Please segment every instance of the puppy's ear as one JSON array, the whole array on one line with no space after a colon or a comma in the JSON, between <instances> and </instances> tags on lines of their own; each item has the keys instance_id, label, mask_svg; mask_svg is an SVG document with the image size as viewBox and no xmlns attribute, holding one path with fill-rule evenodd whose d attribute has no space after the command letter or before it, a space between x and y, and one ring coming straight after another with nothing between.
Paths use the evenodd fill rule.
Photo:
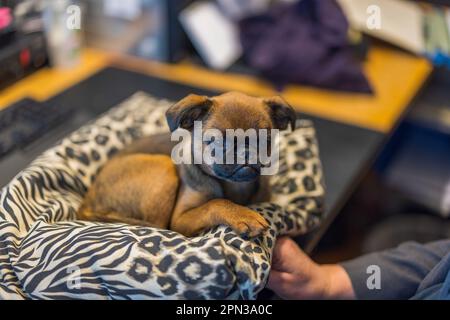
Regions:
<instances>
[{"instance_id":1,"label":"puppy's ear","mask_svg":"<svg viewBox=\"0 0 450 320\"><path fill-rule=\"evenodd\" d=\"M269 108L269 112L273 123L275 128L280 130L284 130L288 128L289 124L291 125L291 129L295 131L296 114L293 108L280 96L272 96L274 97L265 98L264 102Z\"/></svg>"},{"instance_id":2,"label":"puppy's ear","mask_svg":"<svg viewBox=\"0 0 450 320\"><path fill-rule=\"evenodd\" d=\"M212 100L205 96L201 96L193 94L192 93L169 108L166 112L166 118L171 132L175 131L178 128L183 128L188 130L194 127L194 121L201 120L207 114L209 110L212 105Z\"/></svg>"}]
</instances>

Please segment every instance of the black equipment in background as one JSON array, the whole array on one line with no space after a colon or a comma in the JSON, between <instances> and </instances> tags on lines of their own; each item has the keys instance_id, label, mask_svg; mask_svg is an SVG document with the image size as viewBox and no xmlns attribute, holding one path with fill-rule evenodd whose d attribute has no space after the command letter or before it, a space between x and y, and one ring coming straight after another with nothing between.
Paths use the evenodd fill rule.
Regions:
<instances>
[{"instance_id":1,"label":"black equipment in background","mask_svg":"<svg viewBox=\"0 0 450 320\"><path fill-rule=\"evenodd\" d=\"M46 40L40 23L41 17L41 12L36 9L35 6L29 6L29 10L22 13L19 18L14 15L15 9L20 1L12 0L4 0L0 2L1 11L9 10L8 17L9 15L11 20L8 25L4 26L0 29L0 90L9 85L19 80L38 69L46 65L48 60L47 55ZM27 23L32 21L37 22L35 29L26 28Z\"/></svg>"},{"instance_id":2,"label":"black equipment in background","mask_svg":"<svg viewBox=\"0 0 450 320\"><path fill-rule=\"evenodd\" d=\"M45 38L43 33L36 33L25 35L20 35L16 33L7 43L0 46L0 90L9 85L19 80L40 68L46 65L48 61L47 56L46 43Z\"/></svg>"}]
</instances>

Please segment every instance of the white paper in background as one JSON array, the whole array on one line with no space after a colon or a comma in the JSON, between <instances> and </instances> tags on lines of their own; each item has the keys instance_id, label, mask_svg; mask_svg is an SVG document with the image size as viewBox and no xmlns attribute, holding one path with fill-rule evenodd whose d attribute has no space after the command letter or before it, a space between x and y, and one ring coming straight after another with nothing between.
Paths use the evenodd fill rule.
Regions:
<instances>
[{"instance_id":1,"label":"white paper in background","mask_svg":"<svg viewBox=\"0 0 450 320\"><path fill-rule=\"evenodd\" d=\"M402 0L338 0L339 5L340 4L352 26L356 29L415 53L420 54L425 52L425 44L423 32L424 14L418 3ZM381 29L369 29L367 25L368 18L370 17L371 11L367 12L370 6L376 6L380 9L381 25Z\"/></svg>"},{"instance_id":2,"label":"white paper in background","mask_svg":"<svg viewBox=\"0 0 450 320\"><path fill-rule=\"evenodd\" d=\"M135 19L141 15L142 11L141 4L141 0L103 0L103 4L104 14L108 16L125 19L131 20Z\"/></svg>"},{"instance_id":3,"label":"white paper in background","mask_svg":"<svg viewBox=\"0 0 450 320\"><path fill-rule=\"evenodd\" d=\"M179 18L182 25L196 49L207 65L215 69L224 70L233 64L241 55L242 51L237 28L219 9L215 3L207 2L195 2L182 11Z\"/></svg>"}]
</instances>

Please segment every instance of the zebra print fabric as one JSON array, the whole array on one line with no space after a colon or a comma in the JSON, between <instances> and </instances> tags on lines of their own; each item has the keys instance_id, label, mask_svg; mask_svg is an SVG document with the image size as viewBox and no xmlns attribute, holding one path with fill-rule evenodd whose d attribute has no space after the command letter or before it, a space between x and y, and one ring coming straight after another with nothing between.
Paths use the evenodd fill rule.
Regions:
<instances>
[{"instance_id":1,"label":"zebra print fabric","mask_svg":"<svg viewBox=\"0 0 450 320\"><path fill-rule=\"evenodd\" d=\"M6 299L253 299L264 286L269 273L271 254L276 236L283 234L296 235L307 232L319 224L322 211L323 189L322 175L314 129L309 121L300 121L300 129L282 136L279 174L271 178L273 202L251 206L270 222L270 230L257 239L242 239L227 226L219 226L195 238L187 238L172 231L120 224L96 223L76 220L75 214L84 194L100 168L113 154L136 138L167 130L164 114L171 102L157 99L142 93L138 93L93 122L80 129L43 154L11 181L0 193L0 298Z\"/></svg>"}]
</instances>

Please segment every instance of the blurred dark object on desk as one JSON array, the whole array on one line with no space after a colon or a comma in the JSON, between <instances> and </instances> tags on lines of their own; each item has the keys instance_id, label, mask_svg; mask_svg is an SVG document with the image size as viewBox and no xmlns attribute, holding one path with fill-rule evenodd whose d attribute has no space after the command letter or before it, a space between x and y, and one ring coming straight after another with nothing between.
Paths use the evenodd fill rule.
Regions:
<instances>
[{"instance_id":1,"label":"blurred dark object on desk","mask_svg":"<svg viewBox=\"0 0 450 320\"><path fill-rule=\"evenodd\" d=\"M360 64L355 58L349 45L348 32L348 23L341 9L335 1L321 0L305 0L292 4L279 4L271 7L267 13L243 19L239 25L245 61L252 67L258 70L266 77L281 87L289 83L298 83L340 90L368 93L372 92L370 85L364 75Z\"/></svg>"},{"instance_id":2,"label":"blurred dark object on desk","mask_svg":"<svg viewBox=\"0 0 450 320\"><path fill-rule=\"evenodd\" d=\"M0 90L32 73L47 64L47 53L45 39L42 27L40 14L34 6L20 7L18 1L6 1L9 6L0 7Z\"/></svg>"},{"instance_id":3,"label":"blurred dark object on desk","mask_svg":"<svg viewBox=\"0 0 450 320\"><path fill-rule=\"evenodd\" d=\"M289 0L259 1L248 0L240 1L236 0L230 1L221 0L217 1L195 1L180 12L181 24L192 45L190 57L194 63L199 63L216 70L250 74L265 78L274 83L278 90L290 83L319 87L341 91L372 93L372 88L364 74L361 65L368 51L368 38L358 31L349 29L347 20L336 1Z\"/></svg>"},{"instance_id":4,"label":"blurred dark object on desk","mask_svg":"<svg viewBox=\"0 0 450 320\"><path fill-rule=\"evenodd\" d=\"M0 90L34 72L47 64L47 54L44 35L41 33L37 33L33 34L17 36L12 38L7 44L2 44L0 47Z\"/></svg>"}]
</instances>

